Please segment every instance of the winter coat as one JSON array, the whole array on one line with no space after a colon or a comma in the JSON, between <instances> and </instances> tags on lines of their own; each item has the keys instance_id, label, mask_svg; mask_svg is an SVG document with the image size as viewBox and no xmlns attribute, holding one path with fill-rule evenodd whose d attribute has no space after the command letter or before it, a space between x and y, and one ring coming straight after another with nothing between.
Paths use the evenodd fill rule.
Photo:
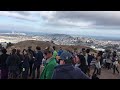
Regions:
<instances>
[{"instance_id":1,"label":"winter coat","mask_svg":"<svg viewBox=\"0 0 120 90\"><path fill-rule=\"evenodd\" d=\"M42 60L44 57L43 58L43 53L40 51L39 51L35 54L35 58L34 65L37 66L38 66L42 64Z\"/></svg>"},{"instance_id":2,"label":"winter coat","mask_svg":"<svg viewBox=\"0 0 120 90\"><path fill-rule=\"evenodd\" d=\"M48 61L50 62L46 63L43 71L40 77L40 79L51 79L53 74L54 68L57 64L55 58L53 57Z\"/></svg>"},{"instance_id":3,"label":"winter coat","mask_svg":"<svg viewBox=\"0 0 120 90\"><path fill-rule=\"evenodd\" d=\"M89 79L89 77L88 77L82 72L80 68L76 67L75 67L71 64L65 64L67 65L62 65L56 66L54 71L52 79Z\"/></svg>"}]
</instances>

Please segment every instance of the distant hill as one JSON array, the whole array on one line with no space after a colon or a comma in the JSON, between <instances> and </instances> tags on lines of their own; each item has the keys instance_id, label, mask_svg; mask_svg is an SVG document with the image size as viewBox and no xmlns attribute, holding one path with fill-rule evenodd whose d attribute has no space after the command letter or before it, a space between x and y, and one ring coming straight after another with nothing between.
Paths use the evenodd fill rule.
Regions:
<instances>
[{"instance_id":1,"label":"distant hill","mask_svg":"<svg viewBox=\"0 0 120 90\"><path fill-rule=\"evenodd\" d=\"M39 41L30 40L26 40L28 41L22 41L13 45L14 46L7 48L9 49L13 47L18 48L22 49L20 50L27 49L27 47L32 46L32 47L34 50L36 46L41 46L39 47L46 48L44 47L55 45L49 42Z\"/></svg>"},{"instance_id":2,"label":"distant hill","mask_svg":"<svg viewBox=\"0 0 120 90\"><path fill-rule=\"evenodd\" d=\"M46 41L47 42L43 41L38 41L32 40L28 40L26 41L22 41L16 44L15 44L12 46L8 48L8 53L10 53L12 47L13 48L20 48L21 50L26 49L29 47L27 46L32 46L32 49L35 50L36 46L40 46L42 48L40 49L45 49L46 47L50 46L53 47L51 46L56 46L56 48L58 51L60 46L61 47L65 50L72 50L76 49L80 50L82 48L89 48L87 47L78 45L74 46L64 45L57 45L53 43Z\"/></svg>"},{"instance_id":3,"label":"distant hill","mask_svg":"<svg viewBox=\"0 0 120 90\"><path fill-rule=\"evenodd\" d=\"M72 36L64 34L48 34L46 35L47 34L43 35L43 36L52 40L60 40L65 39L63 40L68 39L74 39Z\"/></svg>"}]
</instances>

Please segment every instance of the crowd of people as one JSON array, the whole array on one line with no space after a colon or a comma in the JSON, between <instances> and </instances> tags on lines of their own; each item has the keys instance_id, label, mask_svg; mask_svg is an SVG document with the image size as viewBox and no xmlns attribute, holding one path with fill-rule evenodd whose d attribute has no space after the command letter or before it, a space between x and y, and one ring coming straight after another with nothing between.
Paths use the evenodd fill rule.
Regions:
<instances>
[{"instance_id":1,"label":"crowd of people","mask_svg":"<svg viewBox=\"0 0 120 90\"><path fill-rule=\"evenodd\" d=\"M38 46L37 46L35 51L33 51L31 46L27 48L29 49L25 49L22 51L19 49L18 49L13 48L10 54L7 54L7 50L4 48L1 49L2 53L0 56L0 63L1 75L1 79L43 79L99 79L97 75L101 75L101 68L107 68L108 70L112 68L113 68L113 73L114 75L116 70L119 73L118 67L119 63L118 55L117 55L116 51L111 52L105 51L106 52L99 51L96 55L91 53L91 50L89 49L82 48L80 52L75 51L77 50L72 51L68 50L63 50L61 46L58 51L57 51L55 46L51 47L47 47L43 50ZM93 68L94 70L92 74L91 72L91 69L93 65ZM43 67L43 70L40 68Z\"/></svg>"}]
</instances>

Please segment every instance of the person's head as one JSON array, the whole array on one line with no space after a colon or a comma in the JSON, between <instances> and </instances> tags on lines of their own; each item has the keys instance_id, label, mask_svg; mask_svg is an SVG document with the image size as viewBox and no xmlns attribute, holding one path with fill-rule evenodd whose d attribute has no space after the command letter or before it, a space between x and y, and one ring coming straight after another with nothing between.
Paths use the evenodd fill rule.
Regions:
<instances>
[{"instance_id":1,"label":"person's head","mask_svg":"<svg viewBox=\"0 0 120 90\"><path fill-rule=\"evenodd\" d=\"M44 58L48 59L52 57L53 55L53 49L51 48L46 48L44 51Z\"/></svg>"},{"instance_id":2,"label":"person's head","mask_svg":"<svg viewBox=\"0 0 120 90\"><path fill-rule=\"evenodd\" d=\"M85 48L82 48L82 52L84 56L86 53Z\"/></svg>"},{"instance_id":3,"label":"person's head","mask_svg":"<svg viewBox=\"0 0 120 90\"><path fill-rule=\"evenodd\" d=\"M21 50L19 49L17 49L17 53L20 54Z\"/></svg>"},{"instance_id":4,"label":"person's head","mask_svg":"<svg viewBox=\"0 0 120 90\"><path fill-rule=\"evenodd\" d=\"M16 53L16 49L12 49L12 54L15 54Z\"/></svg>"},{"instance_id":5,"label":"person's head","mask_svg":"<svg viewBox=\"0 0 120 90\"><path fill-rule=\"evenodd\" d=\"M56 50L56 48L57 47L53 46L53 49Z\"/></svg>"},{"instance_id":6,"label":"person's head","mask_svg":"<svg viewBox=\"0 0 120 90\"><path fill-rule=\"evenodd\" d=\"M60 47L60 50L62 50L62 47Z\"/></svg>"},{"instance_id":7,"label":"person's head","mask_svg":"<svg viewBox=\"0 0 120 90\"><path fill-rule=\"evenodd\" d=\"M97 55L100 56L104 55L103 54L102 50L101 52L100 50Z\"/></svg>"},{"instance_id":8,"label":"person's head","mask_svg":"<svg viewBox=\"0 0 120 90\"><path fill-rule=\"evenodd\" d=\"M37 45L36 50L40 51L38 50L40 50L42 49L38 46Z\"/></svg>"},{"instance_id":9,"label":"person's head","mask_svg":"<svg viewBox=\"0 0 120 90\"><path fill-rule=\"evenodd\" d=\"M64 51L60 56L60 65L68 64L72 64L72 54L67 51Z\"/></svg>"},{"instance_id":10,"label":"person's head","mask_svg":"<svg viewBox=\"0 0 120 90\"><path fill-rule=\"evenodd\" d=\"M94 56L94 54L91 55Z\"/></svg>"},{"instance_id":11,"label":"person's head","mask_svg":"<svg viewBox=\"0 0 120 90\"><path fill-rule=\"evenodd\" d=\"M90 53L90 49L86 49L86 53Z\"/></svg>"},{"instance_id":12,"label":"person's head","mask_svg":"<svg viewBox=\"0 0 120 90\"><path fill-rule=\"evenodd\" d=\"M31 50L32 48L32 46L30 46L29 45L28 50Z\"/></svg>"},{"instance_id":13,"label":"person's head","mask_svg":"<svg viewBox=\"0 0 120 90\"><path fill-rule=\"evenodd\" d=\"M3 55L4 54L8 53L7 52L7 51L4 47L2 50Z\"/></svg>"},{"instance_id":14,"label":"person's head","mask_svg":"<svg viewBox=\"0 0 120 90\"><path fill-rule=\"evenodd\" d=\"M28 53L26 49L23 50L23 55L26 55Z\"/></svg>"}]
</instances>

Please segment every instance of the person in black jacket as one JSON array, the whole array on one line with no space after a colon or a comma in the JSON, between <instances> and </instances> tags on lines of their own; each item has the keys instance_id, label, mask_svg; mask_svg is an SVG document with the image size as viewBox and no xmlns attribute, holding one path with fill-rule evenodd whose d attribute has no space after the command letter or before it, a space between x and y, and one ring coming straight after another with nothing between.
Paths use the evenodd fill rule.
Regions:
<instances>
[{"instance_id":1,"label":"person in black jacket","mask_svg":"<svg viewBox=\"0 0 120 90\"><path fill-rule=\"evenodd\" d=\"M43 56L43 52L42 54L41 49L38 45L36 48L37 52L35 54L35 60L33 66L32 80L33 79L35 78L35 71L37 68L37 78L41 77L40 76L40 65L42 64L42 60L44 57Z\"/></svg>"},{"instance_id":2,"label":"person in black jacket","mask_svg":"<svg viewBox=\"0 0 120 90\"><path fill-rule=\"evenodd\" d=\"M28 79L29 66L29 57L26 49L24 49L23 52L23 56L22 69L22 79Z\"/></svg>"},{"instance_id":3,"label":"person in black jacket","mask_svg":"<svg viewBox=\"0 0 120 90\"><path fill-rule=\"evenodd\" d=\"M84 74L81 70L80 68L76 67L75 68L72 64L72 56L69 52L65 51L60 55L61 60L60 58L60 65L56 66L53 74L52 79L89 79L89 77Z\"/></svg>"},{"instance_id":4,"label":"person in black jacket","mask_svg":"<svg viewBox=\"0 0 120 90\"><path fill-rule=\"evenodd\" d=\"M9 55L5 53L7 53L7 50L6 49L2 49L2 55L0 55L0 59L1 69L1 79L8 79L8 66L6 65L6 61Z\"/></svg>"},{"instance_id":5,"label":"person in black jacket","mask_svg":"<svg viewBox=\"0 0 120 90\"><path fill-rule=\"evenodd\" d=\"M30 57L29 61L30 69L29 67L30 71L29 76L33 75L32 74L33 67L32 69L34 61L35 53L32 49L32 46L29 46L28 49L27 53L28 52L29 59Z\"/></svg>"},{"instance_id":6,"label":"person in black jacket","mask_svg":"<svg viewBox=\"0 0 120 90\"><path fill-rule=\"evenodd\" d=\"M17 49L17 53L16 53L20 59L20 63L19 67L20 73L19 71L20 76L22 72L22 67L23 61L22 63L23 59L23 56L20 52L22 51L19 49Z\"/></svg>"},{"instance_id":7,"label":"person in black jacket","mask_svg":"<svg viewBox=\"0 0 120 90\"><path fill-rule=\"evenodd\" d=\"M12 54L7 58L6 63L8 66L10 77L10 78L14 78L14 79L18 78L19 73L20 71L19 70L19 66L21 62L20 59L16 53L16 49L12 49Z\"/></svg>"},{"instance_id":8,"label":"person in black jacket","mask_svg":"<svg viewBox=\"0 0 120 90\"><path fill-rule=\"evenodd\" d=\"M86 58L88 63L88 67L87 65L88 69L87 72L90 77L90 64L93 59L92 55L90 55L90 49L87 49L86 52L87 57Z\"/></svg>"},{"instance_id":9,"label":"person in black jacket","mask_svg":"<svg viewBox=\"0 0 120 90\"><path fill-rule=\"evenodd\" d=\"M82 48L82 53L79 55L77 55L80 61L80 65L79 68L86 74L88 69L87 65L87 61L85 57L86 53L85 48Z\"/></svg>"}]
</instances>

